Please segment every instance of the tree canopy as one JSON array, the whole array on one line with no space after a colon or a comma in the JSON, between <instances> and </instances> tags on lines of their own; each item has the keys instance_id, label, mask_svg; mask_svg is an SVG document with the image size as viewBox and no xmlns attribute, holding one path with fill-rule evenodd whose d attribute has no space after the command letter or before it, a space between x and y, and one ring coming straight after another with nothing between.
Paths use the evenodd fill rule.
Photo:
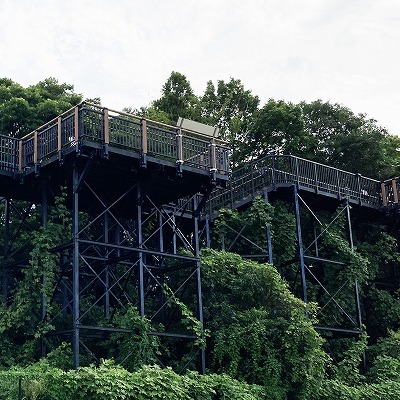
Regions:
<instances>
[{"instance_id":1,"label":"tree canopy","mask_svg":"<svg viewBox=\"0 0 400 400\"><path fill-rule=\"evenodd\" d=\"M25 88L8 78L2 78L0 81L0 134L16 137L21 137L43 124L49 121L75 105L82 101L82 95L74 93L74 86L69 84L64 83L60 84L56 78L48 78L36 84Z\"/></svg>"},{"instance_id":2,"label":"tree canopy","mask_svg":"<svg viewBox=\"0 0 400 400\"><path fill-rule=\"evenodd\" d=\"M162 89L162 97L154 102L150 108L164 113L168 116L169 122L175 124L179 115L221 128L221 137L227 140L232 149L232 165L236 166L272 152L295 155L372 178L383 179L400 174L400 138L390 134L373 119L363 114L355 114L346 106L318 100L309 103L303 102L295 104L281 100L270 99L260 107L260 99L246 88L240 80L231 78L228 82L219 79L216 86L212 81L208 81L203 94L196 95L185 75L173 71Z\"/></svg>"}]
</instances>

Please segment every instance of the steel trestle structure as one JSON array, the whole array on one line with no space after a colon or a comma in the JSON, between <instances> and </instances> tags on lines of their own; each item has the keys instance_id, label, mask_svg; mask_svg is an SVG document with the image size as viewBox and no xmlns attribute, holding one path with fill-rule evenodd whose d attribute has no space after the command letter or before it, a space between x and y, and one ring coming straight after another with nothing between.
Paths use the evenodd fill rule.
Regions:
<instances>
[{"instance_id":1,"label":"steel trestle structure","mask_svg":"<svg viewBox=\"0 0 400 400\"><path fill-rule=\"evenodd\" d=\"M50 327L43 335L42 354L65 341L72 343L74 367L106 357L112 357L123 364L129 363L133 353L130 343L141 335L131 318L133 309L155 329L146 329L145 335L172 343L172 354L158 356L161 366L173 358L175 363L181 359L205 373L205 359L202 333L203 325L198 223L200 212L213 187L224 184L228 180L229 150L224 143L196 132L170 126L86 103L82 103L23 138L0 137L0 188L4 219L4 240L2 270L2 293L5 304L13 303L11 283L23 278L17 268L29 268L29 248L17 243L21 247L13 251L14 236L18 236L17 220L26 225L26 219L40 212L39 221L30 225L35 229L46 226L48 218L47 208L57 203L56 198L63 197L66 209L70 212L72 224L70 233L66 232L67 241L54 247L51 252L59 255L59 266L50 298L43 295L38 320ZM191 314L199 321L200 331L185 321ZM103 343L113 343L114 355ZM41 283L44 288L47 277L43 274ZM17 204L22 204L23 212L17 212ZM203 195L199 202L198 193Z\"/></svg>"},{"instance_id":2,"label":"steel trestle structure","mask_svg":"<svg viewBox=\"0 0 400 400\"><path fill-rule=\"evenodd\" d=\"M329 323L315 325L315 328L330 335L357 335L363 332L360 291L357 279L346 279L331 290L323 282L326 271L336 269L338 274L347 268L347 264L329 256L325 257L320 254L319 241L322 235L329 233L330 227L338 218L343 218L347 221L343 228L347 237L349 251L354 252L352 225L350 211L353 207L355 213L366 215L370 214L381 215L381 211L397 207L399 187L396 179L382 182L293 156L271 154L233 171L229 184L226 188L213 191L204 211L207 225L218 216L221 208L244 210L252 204L256 196L260 196L267 202L282 199L293 206L296 233L297 255L291 260L286 260L284 268L297 264L297 272L292 283L296 285L297 276L300 276L301 288L296 294L305 302L316 301L315 292L310 300L309 283L313 283L318 288L319 313L331 313L337 316ZM246 237L245 225L238 231L228 225L234 236L231 243L223 243L223 249L235 251L234 244L241 237L254 250L241 255L250 258L267 261L273 265L273 241L270 224L268 224L265 239L266 246L262 248ZM354 289L354 304L343 304L340 298L345 287ZM322 210L333 214L332 221L324 225L315 214ZM308 238L314 236L309 245L305 245L303 235L305 229L309 229L313 226L313 232L306 232ZM301 214L309 213L311 224L303 224ZM317 235L317 224L322 231Z\"/></svg>"},{"instance_id":3,"label":"steel trestle structure","mask_svg":"<svg viewBox=\"0 0 400 400\"><path fill-rule=\"evenodd\" d=\"M12 304L14 288L21 276L19 270L29 266L29 247L17 240L22 229L46 227L49 218L48 210L61 195L72 220L71 231L66 233L69 239L50 250L59 257L59 267L50 299L42 298L39 319L54 327L43 334L42 354L65 341L72 342L74 367L81 365L83 360L93 361L103 357L114 357L123 364L130 363L132 347L120 345L113 355L102 343L125 344L139 335L136 327L132 327L130 311L134 309L156 329L146 331L147 336L175 343L173 355L160 355L159 361L163 366L170 356L205 370L205 352L198 331L182 320L189 314L196 316L203 331L201 276L199 253L201 234L205 233L204 244L211 247L210 225L222 208L237 209L247 208L258 194L268 203L282 198L294 206L298 255L295 260L288 260L288 265L297 264L301 279L300 296L306 303L310 301L308 280L317 282L328 303L337 306L351 323L351 327L318 327L358 334L362 329L359 283L355 282L355 316L346 310L336 298L342 288L331 294L311 264L326 264L346 268L342 262L325 258L319 253L318 238L329 226L314 229L314 239L307 248L304 244L303 209L319 224L315 209L337 210L346 216L350 250L353 250L350 208L378 213L383 208L397 207L399 186L397 180L381 182L297 157L284 155L270 155L229 172L229 147L217 139L87 103L82 103L21 139L0 136L0 192L3 215L2 297L5 304ZM265 248L258 247L258 253L252 255L274 263L272 230L267 224ZM234 232L234 241L226 248L233 249L235 242L245 232L244 227ZM36 214L31 210L40 211L40 217L28 224L27 220ZM45 273L42 277L42 286L47 285Z\"/></svg>"}]
</instances>

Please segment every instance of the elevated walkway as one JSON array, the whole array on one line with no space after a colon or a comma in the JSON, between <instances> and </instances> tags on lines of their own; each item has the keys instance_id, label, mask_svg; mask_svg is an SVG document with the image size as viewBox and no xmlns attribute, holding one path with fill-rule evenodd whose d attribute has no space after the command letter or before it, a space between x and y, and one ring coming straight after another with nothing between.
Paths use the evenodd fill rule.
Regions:
<instances>
[{"instance_id":1,"label":"elevated walkway","mask_svg":"<svg viewBox=\"0 0 400 400\"><path fill-rule=\"evenodd\" d=\"M210 184L210 179L219 188L212 191L204 213L214 217L221 208L239 208L252 201L253 197L266 190L284 196L285 188L297 185L300 192L307 193L318 202L324 196L322 207L348 199L349 204L372 210L391 209L398 207L399 199L399 178L382 182L291 155L269 155L248 164L229 173L229 149L223 142L204 136L199 133L160 123L87 103L82 103L21 139L0 136L0 196L38 202L36 191L38 175L46 176L54 187L68 186L71 174L65 169L73 164L84 164L92 158L91 172L98 191L107 193L124 187L139 178L145 183L145 191L153 198L159 198L159 204L165 204L204 191Z\"/></svg>"},{"instance_id":2,"label":"elevated walkway","mask_svg":"<svg viewBox=\"0 0 400 400\"><path fill-rule=\"evenodd\" d=\"M383 206L381 190L382 186L379 181L304 159L288 155L268 155L232 172L231 178L227 187L218 189L212 192L208 201L205 213L212 217L222 208L237 209L244 206L253 200L255 196L264 192L279 192L278 196L285 196L285 189L297 185L299 191L303 193L316 203L320 203L319 208L334 206L339 202L347 199L351 205L358 206L372 210L380 210ZM389 194L393 197L391 190ZM386 203L390 203L390 198Z\"/></svg>"},{"instance_id":3,"label":"elevated walkway","mask_svg":"<svg viewBox=\"0 0 400 400\"><path fill-rule=\"evenodd\" d=\"M0 195L21 200L38 201L36 188L39 184L37 177L45 178L57 193L59 186L69 186L72 175L69 170L76 165L84 169L86 164L90 163L91 180L95 190L106 197L108 193L123 191L135 181L140 180L145 193L161 204L194 194L213 184L224 184L228 180L229 156L229 149L223 142L204 136L199 133L182 129L87 103L82 103L21 139L0 136Z\"/></svg>"}]
</instances>

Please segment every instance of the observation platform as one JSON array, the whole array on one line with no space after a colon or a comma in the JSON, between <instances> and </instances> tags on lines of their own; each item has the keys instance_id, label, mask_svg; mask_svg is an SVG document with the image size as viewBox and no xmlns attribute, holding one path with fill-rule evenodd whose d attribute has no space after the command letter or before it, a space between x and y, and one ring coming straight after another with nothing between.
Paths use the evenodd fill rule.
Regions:
<instances>
[{"instance_id":1,"label":"observation platform","mask_svg":"<svg viewBox=\"0 0 400 400\"><path fill-rule=\"evenodd\" d=\"M20 139L0 135L0 196L40 203L40 187L44 180L54 194L60 193L60 187L72 187L72 168L77 167L85 174L90 174L90 183L93 189L103 199L115 199L115 194L123 193L131 188L136 182L140 182L142 192L153 199L158 204L163 204L204 191L214 185L227 185L229 168L229 149L224 142L205 136L200 133L171 126L87 103L82 103ZM134 199L127 196L125 202L121 203L120 208L132 207L130 203ZM88 199L86 204L81 204L80 208L87 211L94 199Z\"/></svg>"}]
</instances>

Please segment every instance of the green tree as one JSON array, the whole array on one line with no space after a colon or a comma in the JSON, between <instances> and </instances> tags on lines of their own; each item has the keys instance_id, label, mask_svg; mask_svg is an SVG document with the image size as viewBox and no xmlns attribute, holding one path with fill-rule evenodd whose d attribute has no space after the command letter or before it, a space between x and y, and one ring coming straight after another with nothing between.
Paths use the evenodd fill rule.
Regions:
<instances>
[{"instance_id":1,"label":"green tree","mask_svg":"<svg viewBox=\"0 0 400 400\"><path fill-rule=\"evenodd\" d=\"M341 105L318 100L310 103L299 103L303 113L306 134L311 138L305 154L307 158L335 167L378 179L384 179L393 174L399 173L400 159L400 140L389 135L385 129L378 126L376 121L363 114L356 115L348 108Z\"/></svg>"},{"instance_id":2,"label":"green tree","mask_svg":"<svg viewBox=\"0 0 400 400\"><path fill-rule=\"evenodd\" d=\"M82 101L82 95L74 93L72 84L60 83L54 78L48 78L34 85L25 88L18 84L7 78L2 78L0 81L0 134L21 137L43 124L56 117L60 114Z\"/></svg>"},{"instance_id":3,"label":"green tree","mask_svg":"<svg viewBox=\"0 0 400 400\"><path fill-rule=\"evenodd\" d=\"M152 105L154 109L163 112L167 114L169 119L169 123L176 124L178 117L190 117L192 110L195 106L197 99L193 92L190 83L187 79L186 76L178 72L173 71L162 88L162 97L159 99L154 101Z\"/></svg>"},{"instance_id":4,"label":"green tree","mask_svg":"<svg viewBox=\"0 0 400 400\"><path fill-rule=\"evenodd\" d=\"M260 110L255 113L249 131L249 154L252 159L265 155L272 152L279 153L303 156L307 150L310 140L310 136L304 130L304 122L301 108L296 105L282 101L277 101L270 99Z\"/></svg>"},{"instance_id":5,"label":"green tree","mask_svg":"<svg viewBox=\"0 0 400 400\"><path fill-rule=\"evenodd\" d=\"M160 110L156 108L152 105L151 105L147 107L140 107L139 109L130 107L126 108L123 109L124 112L137 116L144 118L162 123L169 124L171 123L171 121L168 114L164 111Z\"/></svg>"},{"instance_id":6,"label":"green tree","mask_svg":"<svg viewBox=\"0 0 400 400\"><path fill-rule=\"evenodd\" d=\"M29 130L31 113L29 102L26 98L26 90L21 86L9 79L4 78L0 80L0 134L15 136L21 136Z\"/></svg>"},{"instance_id":7,"label":"green tree","mask_svg":"<svg viewBox=\"0 0 400 400\"><path fill-rule=\"evenodd\" d=\"M228 82L219 79L216 89L212 81L208 81L204 94L200 98L196 108L195 115L202 122L214 126L218 126L221 130L221 134L222 138L228 141L232 151L232 159L233 165L237 165L244 161L249 151L248 146L248 131L253 115L258 108L259 102L259 98L253 95L250 90L246 90L240 80L231 78Z\"/></svg>"}]
</instances>

